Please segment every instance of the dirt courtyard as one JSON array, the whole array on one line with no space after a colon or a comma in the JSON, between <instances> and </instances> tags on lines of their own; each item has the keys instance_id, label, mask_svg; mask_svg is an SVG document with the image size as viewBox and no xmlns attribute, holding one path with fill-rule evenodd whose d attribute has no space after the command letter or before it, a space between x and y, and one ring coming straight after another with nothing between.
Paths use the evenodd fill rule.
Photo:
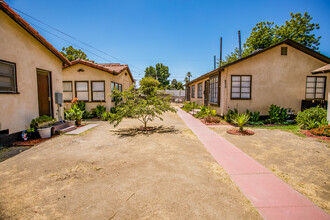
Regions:
<instances>
[{"instance_id":1,"label":"dirt courtyard","mask_svg":"<svg viewBox=\"0 0 330 220\"><path fill-rule=\"evenodd\" d=\"M131 129L140 126L140 122L133 120L125 120L119 127L114 128L105 122L99 122L99 126L78 136L71 136L65 135L49 140L18 155L0 163L0 219L141 219L260 219L258 212L237 188L223 169L219 166L177 114L173 113L164 114L164 121L155 121L150 124L154 126L164 125L154 132L147 134Z\"/></svg>"},{"instance_id":2,"label":"dirt courtyard","mask_svg":"<svg viewBox=\"0 0 330 220\"><path fill-rule=\"evenodd\" d=\"M252 129L256 134L252 136L239 136L227 134L226 131L233 128L218 127L212 129L220 135L225 138L271 171L298 191L304 195L320 207L330 214L330 153L329 142L321 142L312 138L300 137L292 133L275 129L276 130L264 129Z\"/></svg>"}]
</instances>

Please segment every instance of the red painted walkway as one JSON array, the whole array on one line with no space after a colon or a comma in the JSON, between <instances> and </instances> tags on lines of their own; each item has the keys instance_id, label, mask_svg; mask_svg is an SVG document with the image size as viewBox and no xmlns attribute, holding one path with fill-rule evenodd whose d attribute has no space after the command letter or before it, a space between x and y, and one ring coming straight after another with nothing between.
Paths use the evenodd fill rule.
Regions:
<instances>
[{"instance_id":1,"label":"red painted walkway","mask_svg":"<svg viewBox=\"0 0 330 220\"><path fill-rule=\"evenodd\" d=\"M257 209L264 219L288 219L292 220L313 219L325 219L330 220L330 216L320 208L313 203L308 199L296 191L287 184L273 174L267 169L229 142L211 130L197 119L179 108L178 114L204 145L218 163L227 171L231 178L245 195Z\"/></svg>"}]
</instances>

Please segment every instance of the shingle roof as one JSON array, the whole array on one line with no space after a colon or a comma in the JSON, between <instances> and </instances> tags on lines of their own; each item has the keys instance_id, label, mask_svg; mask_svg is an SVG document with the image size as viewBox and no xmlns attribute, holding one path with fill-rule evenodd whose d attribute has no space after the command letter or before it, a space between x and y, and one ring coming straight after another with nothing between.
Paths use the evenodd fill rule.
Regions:
<instances>
[{"instance_id":1,"label":"shingle roof","mask_svg":"<svg viewBox=\"0 0 330 220\"><path fill-rule=\"evenodd\" d=\"M1 10L5 13L18 24L30 34L43 45L49 50L63 62L63 63L68 64L69 64L69 62L66 57L65 57L57 50L43 37L18 14L12 9L11 9L7 3L2 0L0 0L0 10Z\"/></svg>"},{"instance_id":2,"label":"shingle roof","mask_svg":"<svg viewBox=\"0 0 330 220\"><path fill-rule=\"evenodd\" d=\"M330 58L300 44L290 39L287 39L267 48L260 50L240 59L237 60L222 66L207 73L202 75L199 77L187 83L186 86L196 82L209 76L217 72L224 70L225 68L235 64L259 54L271 49L282 44L286 44L295 48L296 49L301 51L309 55L326 63L330 63Z\"/></svg>"},{"instance_id":3,"label":"shingle roof","mask_svg":"<svg viewBox=\"0 0 330 220\"><path fill-rule=\"evenodd\" d=\"M62 68L64 69L77 64L80 64L88 66L94 68L110 73L114 75L118 75L124 71L125 71L126 69L129 74L132 81L135 82L135 81L128 66L129 65L124 64L114 63L105 63L101 64L93 63L93 62L80 59L77 59L71 62L70 61L70 65L66 65Z\"/></svg>"}]
</instances>

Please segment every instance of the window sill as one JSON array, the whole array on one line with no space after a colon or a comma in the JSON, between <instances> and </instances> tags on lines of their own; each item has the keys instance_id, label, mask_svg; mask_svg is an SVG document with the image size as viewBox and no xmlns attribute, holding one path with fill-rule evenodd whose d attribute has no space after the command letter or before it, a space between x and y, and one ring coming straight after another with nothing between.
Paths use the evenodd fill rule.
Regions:
<instances>
[{"instance_id":1,"label":"window sill","mask_svg":"<svg viewBox=\"0 0 330 220\"><path fill-rule=\"evenodd\" d=\"M231 98L231 100L251 100L251 98Z\"/></svg>"},{"instance_id":2,"label":"window sill","mask_svg":"<svg viewBox=\"0 0 330 220\"><path fill-rule=\"evenodd\" d=\"M217 103L209 103L211 107L212 106L219 107L219 104Z\"/></svg>"},{"instance_id":3,"label":"window sill","mask_svg":"<svg viewBox=\"0 0 330 220\"><path fill-rule=\"evenodd\" d=\"M21 94L18 92L1 92L0 90L0 94Z\"/></svg>"}]
</instances>

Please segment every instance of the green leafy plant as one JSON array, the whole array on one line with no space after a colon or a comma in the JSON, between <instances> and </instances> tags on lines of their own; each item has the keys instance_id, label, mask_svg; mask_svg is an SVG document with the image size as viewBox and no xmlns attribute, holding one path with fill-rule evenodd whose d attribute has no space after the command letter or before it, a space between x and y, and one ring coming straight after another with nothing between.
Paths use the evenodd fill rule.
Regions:
<instances>
[{"instance_id":1,"label":"green leafy plant","mask_svg":"<svg viewBox=\"0 0 330 220\"><path fill-rule=\"evenodd\" d=\"M209 108L211 107L206 106L202 105L204 106L201 106L200 111L195 114L194 116L197 118L204 118L208 116L216 116L216 110Z\"/></svg>"},{"instance_id":2,"label":"green leafy plant","mask_svg":"<svg viewBox=\"0 0 330 220\"><path fill-rule=\"evenodd\" d=\"M233 117L232 122L238 126L241 132L242 130L243 132L243 126L249 121L250 117L248 114L238 114L240 113L237 114Z\"/></svg>"},{"instance_id":3,"label":"green leafy plant","mask_svg":"<svg viewBox=\"0 0 330 220\"><path fill-rule=\"evenodd\" d=\"M270 106L269 115L269 119L268 121L273 124L283 124L288 118L287 109L279 107L279 106L273 104Z\"/></svg>"},{"instance_id":4,"label":"green leafy plant","mask_svg":"<svg viewBox=\"0 0 330 220\"><path fill-rule=\"evenodd\" d=\"M229 109L227 114L224 116L224 120L229 123L231 123L233 118L235 118L238 113L238 109L234 108L234 110Z\"/></svg>"},{"instance_id":5,"label":"green leafy plant","mask_svg":"<svg viewBox=\"0 0 330 220\"><path fill-rule=\"evenodd\" d=\"M328 124L327 117L327 111L324 109L318 106L317 107L313 107L305 110L303 111L298 112L296 119L297 122L299 127L302 129L306 129L308 130L317 128L322 125L326 125Z\"/></svg>"},{"instance_id":6,"label":"green leafy plant","mask_svg":"<svg viewBox=\"0 0 330 220\"><path fill-rule=\"evenodd\" d=\"M111 116L109 115L112 113L108 112L103 112L102 117L101 115L101 120L106 121L108 121L109 120Z\"/></svg>"},{"instance_id":7,"label":"green leafy plant","mask_svg":"<svg viewBox=\"0 0 330 220\"><path fill-rule=\"evenodd\" d=\"M184 111L189 112L193 110L194 109L199 109L200 107L197 103L188 101L186 102L185 102L182 108Z\"/></svg>"},{"instance_id":8,"label":"green leafy plant","mask_svg":"<svg viewBox=\"0 0 330 220\"><path fill-rule=\"evenodd\" d=\"M106 107L102 105L98 104L100 105L97 105L95 109L95 114L96 112L97 117L102 117L103 113L106 112Z\"/></svg>"},{"instance_id":9,"label":"green leafy plant","mask_svg":"<svg viewBox=\"0 0 330 220\"><path fill-rule=\"evenodd\" d=\"M31 130L32 128L34 129L50 127L55 123L55 119L50 116L44 115L39 117L38 117L32 120L30 124L30 126Z\"/></svg>"},{"instance_id":10,"label":"green leafy plant","mask_svg":"<svg viewBox=\"0 0 330 220\"><path fill-rule=\"evenodd\" d=\"M77 98L74 98L71 102L71 109L69 110L64 111L65 115L65 118L68 120L81 120L85 111L80 109L81 108L79 107L84 108L85 104L84 102L79 102Z\"/></svg>"}]
</instances>

